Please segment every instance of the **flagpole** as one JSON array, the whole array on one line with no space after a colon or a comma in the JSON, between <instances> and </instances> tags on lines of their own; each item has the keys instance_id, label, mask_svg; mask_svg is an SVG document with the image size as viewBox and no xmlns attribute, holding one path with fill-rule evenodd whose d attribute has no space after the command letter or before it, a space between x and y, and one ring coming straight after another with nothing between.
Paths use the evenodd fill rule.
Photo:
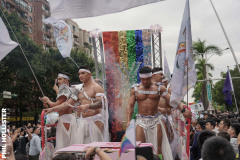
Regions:
<instances>
[{"instance_id":1,"label":"flagpole","mask_svg":"<svg viewBox=\"0 0 240 160\"><path fill-rule=\"evenodd\" d=\"M2 9L1 10L1 6L0 9L5 19L13 34L16 40L19 45L20 49L21 50L24 57L27 62L28 65L34 77L41 92L44 97L43 89L42 91L42 89L34 72L25 54L21 46L21 45L18 40L14 32L7 19Z\"/></svg>"},{"instance_id":2,"label":"flagpole","mask_svg":"<svg viewBox=\"0 0 240 160\"><path fill-rule=\"evenodd\" d=\"M235 55L234 51L230 42L224 28L219 16L218 15L218 14L212 2L212 0L210 0L210 2L218 19L219 22L224 34L229 46L231 51L236 64L239 72L240 74L240 70L238 62Z\"/></svg>"},{"instance_id":3,"label":"flagpole","mask_svg":"<svg viewBox=\"0 0 240 160\"><path fill-rule=\"evenodd\" d=\"M69 57L74 63L78 68L79 68L78 64L71 58L73 57Z\"/></svg>"},{"instance_id":4,"label":"flagpole","mask_svg":"<svg viewBox=\"0 0 240 160\"><path fill-rule=\"evenodd\" d=\"M232 93L234 97L236 107L238 114L239 112L238 107L235 95L234 89L232 87ZM229 66L227 66L229 74L229 76L232 84L232 80L229 68Z\"/></svg>"},{"instance_id":5,"label":"flagpole","mask_svg":"<svg viewBox=\"0 0 240 160\"><path fill-rule=\"evenodd\" d=\"M232 92L234 96L236 107L238 114L239 112L238 107L235 95L234 91L232 91Z\"/></svg>"}]
</instances>

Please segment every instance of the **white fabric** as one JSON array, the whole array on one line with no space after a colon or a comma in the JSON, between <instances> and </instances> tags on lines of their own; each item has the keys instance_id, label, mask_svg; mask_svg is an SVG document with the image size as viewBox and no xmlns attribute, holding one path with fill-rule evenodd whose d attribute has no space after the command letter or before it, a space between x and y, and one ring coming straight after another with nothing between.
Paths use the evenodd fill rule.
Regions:
<instances>
[{"instance_id":1,"label":"white fabric","mask_svg":"<svg viewBox=\"0 0 240 160\"><path fill-rule=\"evenodd\" d=\"M166 75L166 77L169 81L170 83L171 79L171 75L168 63L165 52L164 55L164 75Z\"/></svg>"},{"instance_id":2,"label":"white fabric","mask_svg":"<svg viewBox=\"0 0 240 160\"><path fill-rule=\"evenodd\" d=\"M56 130L56 150L61 149L65 147L67 147L73 144L75 144L76 136L79 136L77 135L76 134L76 120L73 114L66 114L59 117L59 119L58 124ZM69 131L68 129L67 131L63 123L65 121L66 121L70 123Z\"/></svg>"},{"instance_id":3,"label":"white fabric","mask_svg":"<svg viewBox=\"0 0 240 160\"><path fill-rule=\"evenodd\" d=\"M53 26L54 30L54 37L56 41L57 46L59 50L59 51L64 58L66 57L70 57L70 55L73 43L73 36L71 31L71 27L63 21L61 20L57 20L52 17L50 17L48 18L43 20L43 23L49 24Z\"/></svg>"},{"instance_id":4,"label":"white fabric","mask_svg":"<svg viewBox=\"0 0 240 160\"><path fill-rule=\"evenodd\" d=\"M158 116L154 118L150 118L138 117L136 121L136 126L138 125L143 128L145 136L146 142L147 143L152 143L154 148L157 152L158 151L158 147L157 132L157 124L159 124L161 125L162 135L162 144L161 148L162 150L162 154L164 158L164 159L169 160L173 160L173 159L170 146L166 133L165 129L161 121L161 117L159 113Z\"/></svg>"},{"instance_id":5,"label":"white fabric","mask_svg":"<svg viewBox=\"0 0 240 160\"><path fill-rule=\"evenodd\" d=\"M152 77L152 73L142 73L144 74L139 74L139 77L142 78L147 78Z\"/></svg>"},{"instance_id":6,"label":"white fabric","mask_svg":"<svg viewBox=\"0 0 240 160\"><path fill-rule=\"evenodd\" d=\"M0 16L0 61L10 52L19 44L17 43L13 41L12 41L10 37L7 29L4 23L1 18Z\"/></svg>"},{"instance_id":7,"label":"white fabric","mask_svg":"<svg viewBox=\"0 0 240 160\"><path fill-rule=\"evenodd\" d=\"M70 87L65 84L63 84L59 86L59 90L57 95L57 99L56 97L57 101L59 97L60 99L61 96L65 96L66 97L66 101L69 99L72 94Z\"/></svg>"},{"instance_id":8,"label":"white fabric","mask_svg":"<svg viewBox=\"0 0 240 160\"><path fill-rule=\"evenodd\" d=\"M79 69L79 72L82 71L89 73L91 73L89 70L85 69Z\"/></svg>"},{"instance_id":9,"label":"white fabric","mask_svg":"<svg viewBox=\"0 0 240 160\"><path fill-rule=\"evenodd\" d=\"M70 80L70 79L67 75L60 73L59 72L58 77L60 77Z\"/></svg>"},{"instance_id":10,"label":"white fabric","mask_svg":"<svg viewBox=\"0 0 240 160\"><path fill-rule=\"evenodd\" d=\"M162 71L158 71L156 72L152 73L154 74L160 74L164 72Z\"/></svg>"},{"instance_id":11,"label":"white fabric","mask_svg":"<svg viewBox=\"0 0 240 160\"><path fill-rule=\"evenodd\" d=\"M102 133L95 123L93 122L98 121L99 121L103 123L103 118L101 114L97 114L97 115L89 117L83 118L81 118L77 119L77 123L78 127L76 132L76 136L77 135L75 140L75 144L87 144L93 142L103 142L104 140Z\"/></svg>"},{"instance_id":12,"label":"white fabric","mask_svg":"<svg viewBox=\"0 0 240 160\"><path fill-rule=\"evenodd\" d=\"M109 120L108 122L109 117L108 108L108 101L106 95L103 93L97 93L95 97L101 96L102 102L102 107L103 105L101 116L102 114L104 119L105 117L104 122L104 131L103 135L104 139L105 142L109 142L109 122L108 124Z\"/></svg>"},{"instance_id":13,"label":"white fabric","mask_svg":"<svg viewBox=\"0 0 240 160\"><path fill-rule=\"evenodd\" d=\"M126 0L122 1L116 0L49 0L50 7L52 16L57 19L70 19L77 18L92 17L97 16L114 13L126 10L132 8L151 3L159 2L163 0Z\"/></svg>"},{"instance_id":14,"label":"white fabric","mask_svg":"<svg viewBox=\"0 0 240 160\"><path fill-rule=\"evenodd\" d=\"M174 136L174 138L172 142L170 142L170 145L172 153L173 159L175 159L177 155L178 143L178 137L177 132L174 127L174 122L173 124L172 116L168 116L170 124L171 124Z\"/></svg>"},{"instance_id":15,"label":"white fabric","mask_svg":"<svg viewBox=\"0 0 240 160\"><path fill-rule=\"evenodd\" d=\"M184 97L190 88L192 88L195 84L197 80L197 76L194 63L192 56L192 43L191 28L190 17L189 0L186 0L186 4L183 17L179 36L178 43L177 51L174 66L173 75L171 87L171 91L170 104L172 107L176 109L181 101ZM187 61L188 63L188 67L187 67L186 63ZM187 70L188 72L188 76L187 75ZM187 76L188 80L187 82Z\"/></svg>"}]
</instances>

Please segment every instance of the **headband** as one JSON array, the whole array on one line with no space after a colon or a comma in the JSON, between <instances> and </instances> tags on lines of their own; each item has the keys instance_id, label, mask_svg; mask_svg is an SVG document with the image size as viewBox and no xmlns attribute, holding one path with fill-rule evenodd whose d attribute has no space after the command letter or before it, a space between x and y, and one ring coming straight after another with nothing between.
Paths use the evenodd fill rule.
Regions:
<instances>
[{"instance_id":1,"label":"headband","mask_svg":"<svg viewBox=\"0 0 240 160\"><path fill-rule=\"evenodd\" d=\"M91 73L91 71L86 69L79 69L79 72L82 71L89 73Z\"/></svg>"},{"instance_id":2,"label":"headband","mask_svg":"<svg viewBox=\"0 0 240 160\"><path fill-rule=\"evenodd\" d=\"M156 72L152 73L154 74L160 74L164 72L162 71L158 71Z\"/></svg>"},{"instance_id":3,"label":"headband","mask_svg":"<svg viewBox=\"0 0 240 160\"><path fill-rule=\"evenodd\" d=\"M66 79L70 80L70 79L67 75L60 73L59 72L58 76Z\"/></svg>"},{"instance_id":4,"label":"headband","mask_svg":"<svg viewBox=\"0 0 240 160\"><path fill-rule=\"evenodd\" d=\"M147 78L152 77L152 72L148 73L139 74L140 78Z\"/></svg>"}]
</instances>

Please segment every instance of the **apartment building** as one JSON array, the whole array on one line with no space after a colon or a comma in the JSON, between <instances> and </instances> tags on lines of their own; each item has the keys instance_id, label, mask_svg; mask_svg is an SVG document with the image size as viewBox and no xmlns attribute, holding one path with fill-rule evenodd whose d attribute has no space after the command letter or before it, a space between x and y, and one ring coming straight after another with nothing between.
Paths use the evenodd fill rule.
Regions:
<instances>
[{"instance_id":1,"label":"apartment building","mask_svg":"<svg viewBox=\"0 0 240 160\"><path fill-rule=\"evenodd\" d=\"M24 32L25 32L32 38L35 43L42 46L44 50L48 50L51 47L56 48L56 44L54 39L53 36L53 30L51 26L43 23L42 20L48 18L50 15L50 9L49 4L47 0L0 0L0 6L1 6L6 9L10 13L15 11L22 20L24 24ZM77 23L71 20L65 20L67 24L69 24L71 27L73 34L74 41L73 42L73 48L79 47L79 48L83 49L89 53L91 53L91 40L87 31L83 30L79 27Z\"/></svg>"}]
</instances>

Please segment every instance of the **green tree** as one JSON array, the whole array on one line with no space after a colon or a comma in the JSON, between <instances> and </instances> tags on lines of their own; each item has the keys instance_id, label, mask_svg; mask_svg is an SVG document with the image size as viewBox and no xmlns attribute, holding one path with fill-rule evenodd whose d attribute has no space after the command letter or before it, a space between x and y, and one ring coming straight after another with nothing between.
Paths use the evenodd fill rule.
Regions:
<instances>
[{"instance_id":1,"label":"green tree","mask_svg":"<svg viewBox=\"0 0 240 160\"><path fill-rule=\"evenodd\" d=\"M212 64L208 63L208 60L206 60L204 55L210 53L220 55L223 53L220 50L220 48L214 45L207 45L205 40L197 39L199 40L193 43L194 58L197 63L195 64L197 73L198 79L205 80L206 80L206 68L207 66L210 70L214 70L214 66ZM207 92L207 82L205 81L201 82L197 82L197 83L194 88L193 96L195 99L195 101L200 100L203 102L204 107L205 111L208 107ZM209 74L210 78L212 75L210 72Z\"/></svg>"}]
</instances>

